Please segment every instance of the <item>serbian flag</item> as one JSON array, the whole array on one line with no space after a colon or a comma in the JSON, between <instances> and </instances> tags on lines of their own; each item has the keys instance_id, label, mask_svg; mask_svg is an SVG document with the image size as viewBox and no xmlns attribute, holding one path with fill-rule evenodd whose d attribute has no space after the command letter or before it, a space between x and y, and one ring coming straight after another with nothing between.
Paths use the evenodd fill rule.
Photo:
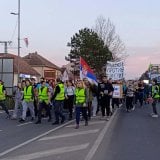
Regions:
<instances>
[{"instance_id":1,"label":"serbian flag","mask_svg":"<svg viewBox=\"0 0 160 160\"><path fill-rule=\"evenodd\" d=\"M98 82L97 84L97 79L92 70L86 62L81 56L80 58L80 79L87 78L89 82L90 81L92 83L96 84L97 86Z\"/></svg>"}]
</instances>

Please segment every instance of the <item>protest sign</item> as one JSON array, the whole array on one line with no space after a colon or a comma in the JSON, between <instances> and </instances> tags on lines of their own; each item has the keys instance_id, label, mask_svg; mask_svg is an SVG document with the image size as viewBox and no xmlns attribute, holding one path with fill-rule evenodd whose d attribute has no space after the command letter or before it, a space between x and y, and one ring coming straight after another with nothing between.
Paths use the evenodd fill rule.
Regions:
<instances>
[{"instance_id":1,"label":"protest sign","mask_svg":"<svg viewBox=\"0 0 160 160\"><path fill-rule=\"evenodd\" d=\"M107 62L106 71L106 73L109 79L110 78L113 80L120 80L124 78L124 66L123 61L118 61L120 62Z\"/></svg>"},{"instance_id":2,"label":"protest sign","mask_svg":"<svg viewBox=\"0 0 160 160\"><path fill-rule=\"evenodd\" d=\"M122 98L123 96L123 92L122 85L120 84L113 84L114 91L113 94L113 98Z\"/></svg>"}]
</instances>

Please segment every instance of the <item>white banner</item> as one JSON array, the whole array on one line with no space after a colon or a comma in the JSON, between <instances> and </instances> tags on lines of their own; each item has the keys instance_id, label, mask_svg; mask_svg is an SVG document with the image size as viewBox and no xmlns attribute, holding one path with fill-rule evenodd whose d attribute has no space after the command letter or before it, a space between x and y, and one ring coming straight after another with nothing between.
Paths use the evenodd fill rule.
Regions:
<instances>
[{"instance_id":1,"label":"white banner","mask_svg":"<svg viewBox=\"0 0 160 160\"><path fill-rule=\"evenodd\" d=\"M62 81L64 82L68 80L69 80L69 76L67 70L65 70L62 76Z\"/></svg>"},{"instance_id":2,"label":"white banner","mask_svg":"<svg viewBox=\"0 0 160 160\"><path fill-rule=\"evenodd\" d=\"M106 71L106 73L109 79L110 78L113 80L120 80L124 78L124 65L123 61L118 61L120 62L107 62Z\"/></svg>"}]
</instances>

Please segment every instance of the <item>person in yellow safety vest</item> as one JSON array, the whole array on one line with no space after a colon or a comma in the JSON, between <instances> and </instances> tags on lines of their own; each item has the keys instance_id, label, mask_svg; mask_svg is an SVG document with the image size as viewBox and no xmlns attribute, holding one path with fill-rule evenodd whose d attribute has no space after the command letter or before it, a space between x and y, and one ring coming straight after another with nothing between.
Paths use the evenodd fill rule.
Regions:
<instances>
[{"instance_id":1,"label":"person in yellow safety vest","mask_svg":"<svg viewBox=\"0 0 160 160\"><path fill-rule=\"evenodd\" d=\"M51 113L49 104L50 102L51 95L49 91L49 89L46 85L46 83L47 82L43 81L41 82L41 86L38 90L38 99L39 103L38 107L39 105L38 109L39 107L38 112L38 122L37 120L36 124L40 124L41 122L41 116L43 108L45 108L46 111L48 116L49 116L48 122L50 122L52 118L51 117Z\"/></svg>"},{"instance_id":2,"label":"person in yellow safety vest","mask_svg":"<svg viewBox=\"0 0 160 160\"><path fill-rule=\"evenodd\" d=\"M64 123L65 119L65 117L63 113L64 102L65 96L65 90L63 82L58 78L56 80L57 84L54 91L54 95L52 97L52 102L54 99L54 110L55 118L55 122L52 123L52 125L56 125L59 124L59 119L61 116L61 124Z\"/></svg>"},{"instance_id":3,"label":"person in yellow safety vest","mask_svg":"<svg viewBox=\"0 0 160 160\"><path fill-rule=\"evenodd\" d=\"M160 97L159 92L159 87L157 83L157 81L155 78L152 82L152 84L151 95L153 100L152 105L153 113L150 115L154 118L157 118L158 117L157 108L156 106Z\"/></svg>"},{"instance_id":4,"label":"person in yellow safety vest","mask_svg":"<svg viewBox=\"0 0 160 160\"><path fill-rule=\"evenodd\" d=\"M3 84L3 82L4 81L0 80L0 105L5 112L6 112L7 116L6 118L10 118L10 115L8 110L6 106L6 90Z\"/></svg>"},{"instance_id":5,"label":"person in yellow safety vest","mask_svg":"<svg viewBox=\"0 0 160 160\"><path fill-rule=\"evenodd\" d=\"M33 87L30 82L30 80L26 80L26 85L24 89L23 97L22 106L23 110L22 111L22 118L18 121L22 123L23 122L25 122L26 116L26 114L29 107L30 112L32 117L31 120L34 120L35 116L34 107L33 101L34 103L34 94Z\"/></svg>"},{"instance_id":6,"label":"person in yellow safety vest","mask_svg":"<svg viewBox=\"0 0 160 160\"><path fill-rule=\"evenodd\" d=\"M78 129L79 128L80 116L81 111L83 116L83 117L85 121L85 126L89 125L88 124L88 120L87 109L87 94L85 86L84 88L83 80L82 82L81 80L77 82L77 86L75 92L75 103L76 119L76 125L75 129Z\"/></svg>"}]
</instances>

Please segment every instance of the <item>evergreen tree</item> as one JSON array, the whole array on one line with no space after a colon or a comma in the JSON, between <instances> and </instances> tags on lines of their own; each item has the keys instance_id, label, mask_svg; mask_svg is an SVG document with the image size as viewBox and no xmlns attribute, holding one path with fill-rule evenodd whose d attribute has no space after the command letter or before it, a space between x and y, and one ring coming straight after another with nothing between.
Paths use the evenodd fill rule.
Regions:
<instances>
[{"instance_id":1,"label":"evergreen tree","mask_svg":"<svg viewBox=\"0 0 160 160\"><path fill-rule=\"evenodd\" d=\"M71 47L70 53L69 53L67 58L65 59L75 63L77 62L75 61L79 61L79 57L81 56L89 65L90 67L94 69L96 73L102 73L102 69L106 64L107 61L112 59L112 54L109 50L107 46L104 45L104 41L97 35L97 33L90 29L86 28L79 30L79 33L75 33L71 39L71 42L67 44L70 48Z\"/></svg>"}]
</instances>

